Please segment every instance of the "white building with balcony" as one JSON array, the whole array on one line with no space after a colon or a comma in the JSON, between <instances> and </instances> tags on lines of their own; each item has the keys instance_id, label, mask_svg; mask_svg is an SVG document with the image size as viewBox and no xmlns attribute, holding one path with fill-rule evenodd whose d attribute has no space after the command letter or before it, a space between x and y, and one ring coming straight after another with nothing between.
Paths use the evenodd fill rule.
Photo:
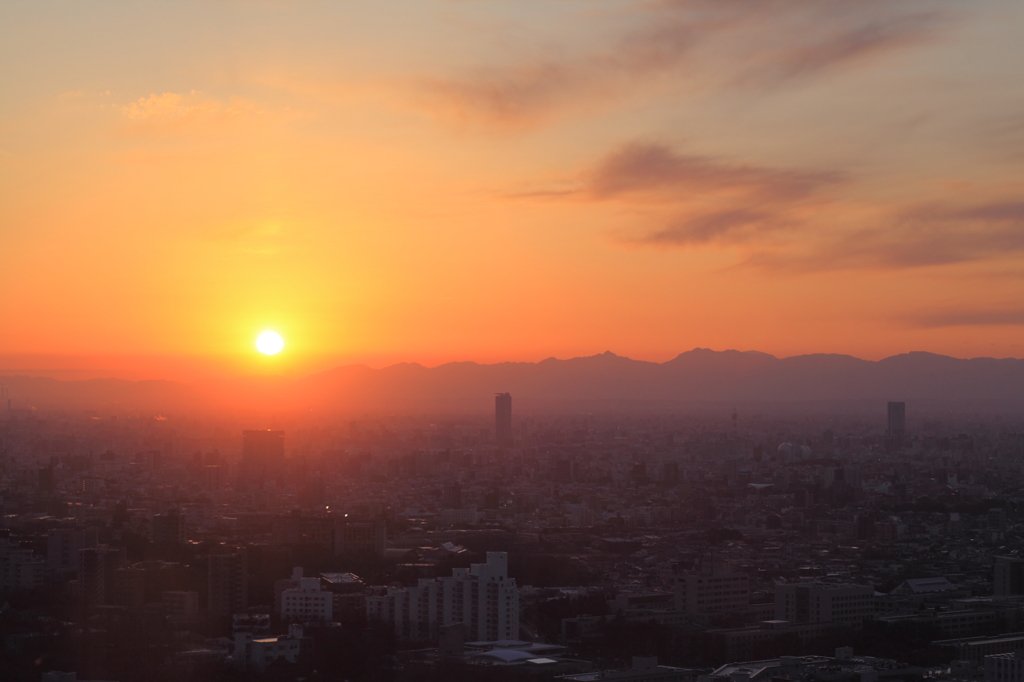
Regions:
<instances>
[{"instance_id":1,"label":"white building with balcony","mask_svg":"<svg viewBox=\"0 0 1024 682\"><path fill-rule=\"evenodd\" d=\"M508 577L506 552L488 552L486 564L474 564L468 569L454 569L452 576L433 579L420 579L417 585L409 588L389 588L386 595L366 598L367 618L392 624L399 639L426 640L435 638L440 628L461 623L466 628L466 638L487 641L519 639L519 595L515 580Z\"/></svg>"}]
</instances>

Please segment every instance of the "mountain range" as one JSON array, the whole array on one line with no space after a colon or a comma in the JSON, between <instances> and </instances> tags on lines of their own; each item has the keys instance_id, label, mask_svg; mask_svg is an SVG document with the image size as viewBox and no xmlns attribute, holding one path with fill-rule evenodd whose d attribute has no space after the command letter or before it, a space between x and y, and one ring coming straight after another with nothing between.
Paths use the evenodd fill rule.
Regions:
<instances>
[{"instance_id":1,"label":"mountain range","mask_svg":"<svg viewBox=\"0 0 1024 682\"><path fill-rule=\"evenodd\" d=\"M899 400L936 402L1024 404L1024 360L983 358L961 359L924 352L911 352L873 361L837 354L814 354L781 358L755 351L719 351L697 348L662 363L635 360L608 352L588 357L490 364L455 362L429 368L412 362L376 369L361 365L345 366L300 378L250 377L188 384L170 381L128 381L116 379L69 381L16 375L0 376L15 407L123 410L189 411L215 408L290 409L368 413L373 412L485 412L492 409L494 392L511 392L519 408L674 405L733 402L745 404Z\"/></svg>"}]
</instances>

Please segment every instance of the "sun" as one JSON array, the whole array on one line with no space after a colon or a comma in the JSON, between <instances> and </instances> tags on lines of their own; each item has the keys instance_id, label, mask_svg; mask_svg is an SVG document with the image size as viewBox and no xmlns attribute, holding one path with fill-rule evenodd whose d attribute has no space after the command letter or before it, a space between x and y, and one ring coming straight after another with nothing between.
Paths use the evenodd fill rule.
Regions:
<instances>
[{"instance_id":1,"label":"sun","mask_svg":"<svg viewBox=\"0 0 1024 682\"><path fill-rule=\"evenodd\" d=\"M280 334L271 330L267 330L262 332L257 336L255 344L258 351L266 355L274 355L280 352L284 347L284 341Z\"/></svg>"}]
</instances>

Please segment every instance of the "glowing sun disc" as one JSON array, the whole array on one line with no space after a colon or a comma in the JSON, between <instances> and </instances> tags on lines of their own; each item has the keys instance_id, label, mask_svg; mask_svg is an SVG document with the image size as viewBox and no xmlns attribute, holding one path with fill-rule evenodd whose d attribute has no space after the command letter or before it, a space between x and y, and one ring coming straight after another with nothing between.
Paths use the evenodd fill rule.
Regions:
<instances>
[{"instance_id":1,"label":"glowing sun disc","mask_svg":"<svg viewBox=\"0 0 1024 682\"><path fill-rule=\"evenodd\" d=\"M259 352L268 355L274 355L280 352L284 346L284 339L276 332L268 330L260 333L256 340L256 347Z\"/></svg>"}]
</instances>

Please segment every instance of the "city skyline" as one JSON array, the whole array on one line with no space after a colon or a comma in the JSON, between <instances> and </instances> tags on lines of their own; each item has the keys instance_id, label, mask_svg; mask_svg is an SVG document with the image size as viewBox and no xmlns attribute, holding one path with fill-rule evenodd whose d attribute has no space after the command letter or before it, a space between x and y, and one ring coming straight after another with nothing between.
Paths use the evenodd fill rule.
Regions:
<instances>
[{"instance_id":1,"label":"city skyline","mask_svg":"<svg viewBox=\"0 0 1024 682\"><path fill-rule=\"evenodd\" d=\"M1024 682L1024 44L1021 0L572 0L6 0L0 4L0 681L34 682Z\"/></svg>"}]
</instances>

